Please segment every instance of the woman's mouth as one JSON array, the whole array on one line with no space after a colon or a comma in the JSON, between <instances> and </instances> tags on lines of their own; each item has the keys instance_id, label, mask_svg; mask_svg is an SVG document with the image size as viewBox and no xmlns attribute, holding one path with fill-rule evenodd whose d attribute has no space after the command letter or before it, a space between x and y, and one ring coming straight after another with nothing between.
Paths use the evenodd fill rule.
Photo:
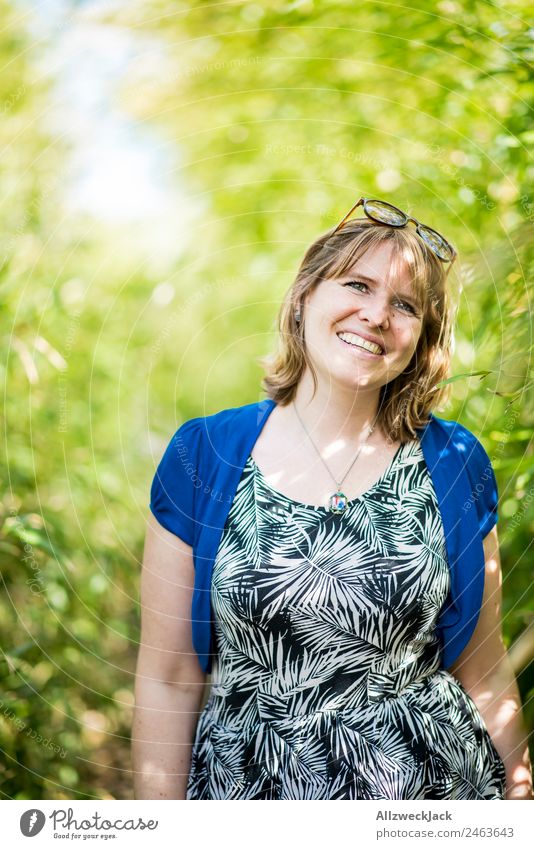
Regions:
<instances>
[{"instance_id":1,"label":"woman's mouth","mask_svg":"<svg viewBox=\"0 0 534 849\"><path fill-rule=\"evenodd\" d=\"M351 348L356 352L375 358L383 356L384 352L380 346L361 337L355 334L346 332L341 332L336 334L343 344Z\"/></svg>"}]
</instances>

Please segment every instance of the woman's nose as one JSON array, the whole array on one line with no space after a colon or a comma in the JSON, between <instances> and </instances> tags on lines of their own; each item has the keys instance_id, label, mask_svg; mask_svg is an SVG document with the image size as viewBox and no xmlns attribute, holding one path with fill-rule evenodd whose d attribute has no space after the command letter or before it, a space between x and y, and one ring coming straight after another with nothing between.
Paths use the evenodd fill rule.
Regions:
<instances>
[{"instance_id":1,"label":"woman's nose","mask_svg":"<svg viewBox=\"0 0 534 849\"><path fill-rule=\"evenodd\" d=\"M361 306L360 312L360 316L367 319L373 326L385 326L389 321L389 304L387 298L376 297L367 300L365 304Z\"/></svg>"}]
</instances>

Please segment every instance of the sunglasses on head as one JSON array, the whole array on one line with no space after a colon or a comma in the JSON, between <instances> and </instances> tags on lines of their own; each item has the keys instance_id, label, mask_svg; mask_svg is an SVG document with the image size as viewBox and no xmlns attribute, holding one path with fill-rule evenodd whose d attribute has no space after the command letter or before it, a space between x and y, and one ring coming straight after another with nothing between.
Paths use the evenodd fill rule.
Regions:
<instances>
[{"instance_id":1,"label":"sunglasses on head","mask_svg":"<svg viewBox=\"0 0 534 849\"><path fill-rule=\"evenodd\" d=\"M389 203L380 200L361 197L338 224L332 234L333 235L339 230L358 206L363 205L363 209L366 216L377 222L398 228L404 227L410 222L415 223L417 233L441 261L453 263L458 254L451 244L435 230L423 224L416 219Z\"/></svg>"}]
</instances>

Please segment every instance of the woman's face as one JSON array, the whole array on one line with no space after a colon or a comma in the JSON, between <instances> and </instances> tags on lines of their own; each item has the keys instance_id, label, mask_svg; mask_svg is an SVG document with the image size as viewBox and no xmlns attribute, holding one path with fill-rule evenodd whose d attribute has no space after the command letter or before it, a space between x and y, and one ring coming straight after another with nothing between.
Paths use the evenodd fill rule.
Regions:
<instances>
[{"instance_id":1,"label":"woman's face","mask_svg":"<svg viewBox=\"0 0 534 849\"><path fill-rule=\"evenodd\" d=\"M347 388L356 387L378 389L395 378L406 369L416 349L423 325L421 308L408 275L385 283L389 269L392 245L385 243L365 253L343 277L324 279L306 298L304 304L304 335L307 352L317 371L318 377ZM364 349L366 337L370 337L381 346L381 353Z\"/></svg>"}]
</instances>

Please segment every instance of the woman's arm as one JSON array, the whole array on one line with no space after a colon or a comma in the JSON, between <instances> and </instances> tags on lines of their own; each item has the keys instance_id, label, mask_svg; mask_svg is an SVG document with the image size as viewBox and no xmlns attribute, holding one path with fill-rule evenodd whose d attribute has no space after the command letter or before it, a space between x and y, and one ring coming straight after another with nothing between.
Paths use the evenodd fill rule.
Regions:
<instances>
[{"instance_id":1,"label":"woman's arm","mask_svg":"<svg viewBox=\"0 0 534 849\"><path fill-rule=\"evenodd\" d=\"M497 531L495 526L484 539L485 567L485 580L482 607L475 631L465 649L448 671L457 678L476 704L483 718L496 749L504 763L506 771L506 799L533 799L532 773L519 693L516 680L502 638L501 604L502 600L502 579Z\"/></svg>"},{"instance_id":2,"label":"woman's arm","mask_svg":"<svg viewBox=\"0 0 534 849\"><path fill-rule=\"evenodd\" d=\"M194 583L194 567L191 547L161 526L150 513L145 545L141 583L141 637L135 681L135 704L132 734L132 754L134 774L134 794L136 799L185 799L190 766L191 750L206 679L192 645L191 620L191 602Z\"/></svg>"}]
</instances>

